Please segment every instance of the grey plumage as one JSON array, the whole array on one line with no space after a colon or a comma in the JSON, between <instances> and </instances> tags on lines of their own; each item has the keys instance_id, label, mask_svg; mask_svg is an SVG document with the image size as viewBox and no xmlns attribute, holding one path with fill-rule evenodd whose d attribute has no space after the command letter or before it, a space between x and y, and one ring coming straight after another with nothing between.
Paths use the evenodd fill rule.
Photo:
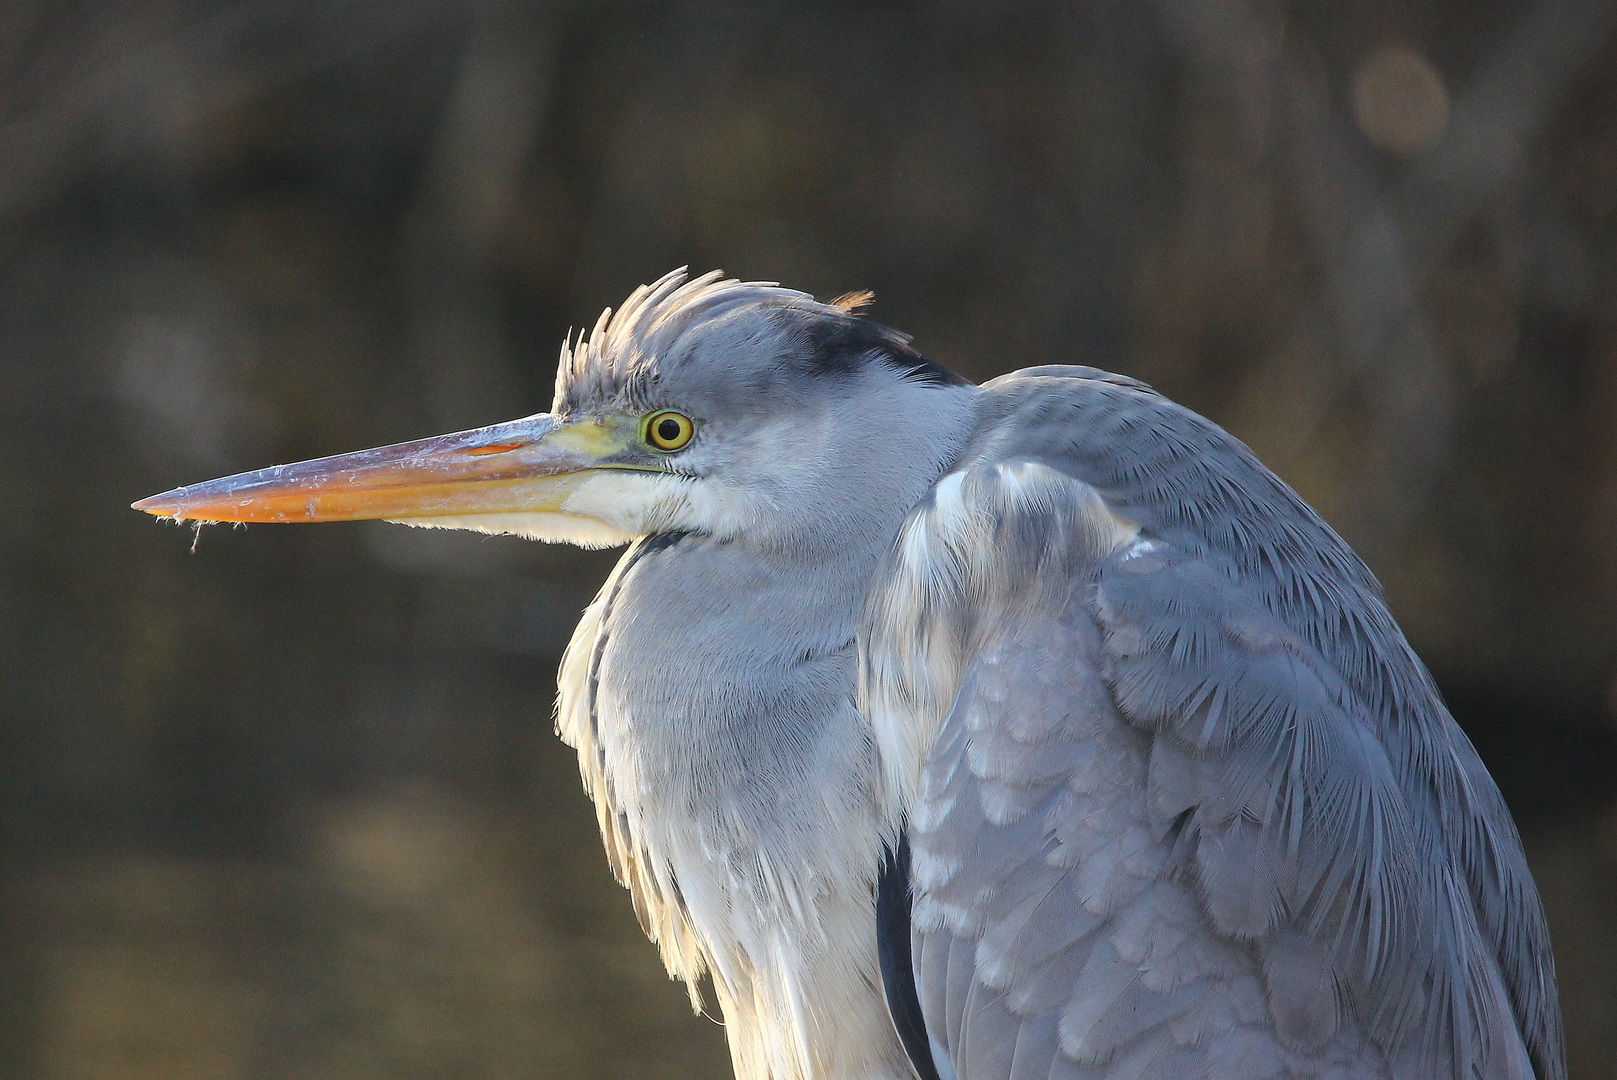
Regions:
<instances>
[{"instance_id":1,"label":"grey plumage","mask_svg":"<svg viewBox=\"0 0 1617 1080\"><path fill-rule=\"evenodd\" d=\"M945 1080L1333 1077L1563 1079L1560 1023L1544 921L1514 828L1496 789L1382 603L1374 577L1317 515L1225 432L1132 380L1083 367L1034 368L973 388L925 359L902 336L788 289L673 274L642 290L563 352L554 414L434 441L193 486L136 505L174 517L298 520L367 516L584 543L633 543L580 625L562 665L557 728L577 750L611 864L672 974L691 984L710 972L742 1080L901 1080L915 1074L884 1006L875 917L879 872L910 857L909 889L881 908L910 914L908 970L886 965L894 1001L914 990L925 1029L906 1044ZM667 409L689 421L677 445L659 447L648 426Z\"/></svg>"},{"instance_id":2,"label":"grey plumage","mask_svg":"<svg viewBox=\"0 0 1617 1080\"><path fill-rule=\"evenodd\" d=\"M978 431L957 470L972 476L991 462L1034 461L1095 492L1111 513L1139 525L1138 537L1068 572L1067 587L980 628L970 622L995 587L1025 595L1045 559L1034 544L996 543L991 584L918 613L941 633L977 640L910 807L918 895L915 940L928 1023L945 1030L962 1077L1006 1074L975 1070L975 1047L1015 1045L1020 1029L1057 1019L1057 1075L1138 1075L1561 1076L1560 1033L1546 931L1515 832L1496 790L1387 613L1371 575L1317 516L1223 431L1137 385L1085 369L1042 369L995 380ZM907 530L946 532L936 500L918 509ZM888 581L920 572L895 555ZM977 973L971 982L932 973L965 965ZM878 648L892 631L878 619L871 632ZM984 989L997 995L998 1010L978 1002Z\"/></svg>"}]
</instances>

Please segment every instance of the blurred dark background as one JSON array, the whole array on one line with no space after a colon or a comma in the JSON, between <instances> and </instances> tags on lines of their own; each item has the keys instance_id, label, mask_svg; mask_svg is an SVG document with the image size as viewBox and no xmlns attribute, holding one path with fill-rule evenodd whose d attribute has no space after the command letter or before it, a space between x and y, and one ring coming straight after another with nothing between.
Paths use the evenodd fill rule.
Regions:
<instances>
[{"instance_id":1,"label":"blurred dark background","mask_svg":"<svg viewBox=\"0 0 1617 1080\"><path fill-rule=\"evenodd\" d=\"M1555 932L1574 1078L1617 1073L1617 47L1613 0L1194 0L850 4L456 3L449 0L3 0L0 35L0 1075L31 1080L724 1076L721 1029L689 1014L608 874L570 753L549 734L555 659L613 555L370 524L187 532L128 511L131 499L215 475L510 418L546 408L562 335L673 265L781 281L823 295L874 288L874 317L914 333L922 350L978 379L1030 364L1078 361L1133 373L1231 428L1362 551L1517 813Z\"/></svg>"}]
</instances>

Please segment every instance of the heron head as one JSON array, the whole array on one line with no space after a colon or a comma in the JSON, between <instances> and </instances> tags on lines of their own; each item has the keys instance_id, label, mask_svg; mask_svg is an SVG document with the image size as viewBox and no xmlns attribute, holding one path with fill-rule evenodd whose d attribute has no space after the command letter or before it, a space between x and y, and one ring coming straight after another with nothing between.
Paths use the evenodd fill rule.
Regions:
<instances>
[{"instance_id":1,"label":"heron head","mask_svg":"<svg viewBox=\"0 0 1617 1080\"><path fill-rule=\"evenodd\" d=\"M960 449L975 388L909 348L907 337L855 316L856 300L828 303L770 284L722 280L717 272L691 280L678 271L635 291L618 311L605 311L591 332L563 345L553 411L487 427L252 472L176 489L133 504L148 513L182 520L276 522L384 519L419 526L469 529L592 546L608 546L653 533L679 531L778 546L848 543L866 526L879 530L907 508Z\"/></svg>"}]
</instances>

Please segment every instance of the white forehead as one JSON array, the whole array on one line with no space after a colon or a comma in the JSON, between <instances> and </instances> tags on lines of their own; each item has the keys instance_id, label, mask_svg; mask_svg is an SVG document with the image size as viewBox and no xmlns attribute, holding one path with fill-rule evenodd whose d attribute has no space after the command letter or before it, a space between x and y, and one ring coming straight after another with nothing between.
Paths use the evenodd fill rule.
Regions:
<instances>
[{"instance_id":1,"label":"white forehead","mask_svg":"<svg viewBox=\"0 0 1617 1080\"><path fill-rule=\"evenodd\" d=\"M562 345L556 389L555 410L562 411L581 402L611 397L657 360L676 356L691 333L749 308L758 312L751 331L761 336L772 331L772 323L765 317L770 310L786 307L844 315L844 309L816 301L812 296L771 282L747 282L725 278L719 270L688 280L687 268L680 268L647 285L639 286L616 311L605 309L589 334ZM731 328L744 335L746 329Z\"/></svg>"}]
</instances>

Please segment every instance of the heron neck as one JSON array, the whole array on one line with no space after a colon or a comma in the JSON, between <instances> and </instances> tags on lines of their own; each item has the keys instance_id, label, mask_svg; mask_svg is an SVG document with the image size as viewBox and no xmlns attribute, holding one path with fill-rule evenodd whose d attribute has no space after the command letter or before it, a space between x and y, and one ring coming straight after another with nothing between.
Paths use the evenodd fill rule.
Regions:
<instances>
[{"instance_id":1,"label":"heron neck","mask_svg":"<svg viewBox=\"0 0 1617 1080\"><path fill-rule=\"evenodd\" d=\"M627 880L673 974L689 979L709 969L726 1016L739 1075L806 1080L906 1077L910 1072L880 997L871 905L887 820L877 797L872 729L856 710L856 630L876 566L893 543L906 515L955 458L971 426L972 396L939 389L940 405L840 458L810 498L789 509L805 539L717 539L694 532L646 538L628 552L570 648L559 714L563 733L579 748L586 779L611 830L606 843L643 871Z\"/></svg>"}]
</instances>

